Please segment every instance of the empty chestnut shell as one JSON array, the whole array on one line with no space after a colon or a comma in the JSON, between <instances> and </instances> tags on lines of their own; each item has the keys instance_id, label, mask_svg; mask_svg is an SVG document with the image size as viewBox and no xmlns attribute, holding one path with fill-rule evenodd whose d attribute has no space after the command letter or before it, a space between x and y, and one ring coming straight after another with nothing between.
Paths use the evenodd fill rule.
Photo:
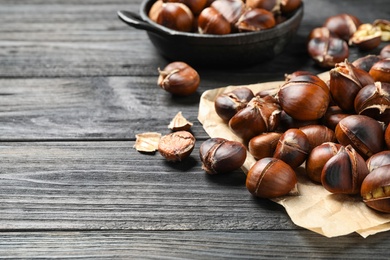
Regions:
<instances>
[{"instance_id":1,"label":"empty chestnut shell","mask_svg":"<svg viewBox=\"0 0 390 260\"><path fill-rule=\"evenodd\" d=\"M286 195L293 190L297 183L296 173L290 166L281 160L274 158L267 157L262 159L258 161L249 169L246 180L246 186L249 192L255 196L263 198L274 198Z\"/></svg>"},{"instance_id":2,"label":"empty chestnut shell","mask_svg":"<svg viewBox=\"0 0 390 260\"><path fill-rule=\"evenodd\" d=\"M390 163L390 150L386 150L381 152L380 152L373 155L366 161L367 166L369 170L369 172L373 171L375 169L385 165L389 165Z\"/></svg>"},{"instance_id":3,"label":"empty chestnut shell","mask_svg":"<svg viewBox=\"0 0 390 260\"><path fill-rule=\"evenodd\" d=\"M351 115L341 120L336 127L335 133L337 139L339 143L345 146L350 144L363 158L367 159L374 154L379 152L383 150L384 144L384 135L383 126L377 121L367 116L359 115Z\"/></svg>"},{"instance_id":4,"label":"empty chestnut shell","mask_svg":"<svg viewBox=\"0 0 390 260\"><path fill-rule=\"evenodd\" d=\"M358 114L368 116L382 122L386 124L390 124L390 83L375 82L374 84L369 84L362 88L358 93L355 98L354 104L355 110Z\"/></svg>"},{"instance_id":5,"label":"empty chestnut shell","mask_svg":"<svg viewBox=\"0 0 390 260\"><path fill-rule=\"evenodd\" d=\"M240 142L227 140L223 138L212 138L207 140L202 143L199 150L200 158L202 162L202 169L206 171L209 174L216 174L230 172L238 169L242 166L246 159L246 149Z\"/></svg>"},{"instance_id":6,"label":"empty chestnut shell","mask_svg":"<svg viewBox=\"0 0 390 260\"><path fill-rule=\"evenodd\" d=\"M365 204L369 207L378 211L386 213L390 213L390 165L385 165L374 170L365 178L361 186L361 195Z\"/></svg>"},{"instance_id":7,"label":"empty chestnut shell","mask_svg":"<svg viewBox=\"0 0 390 260\"><path fill-rule=\"evenodd\" d=\"M279 139L278 143L275 150L273 157L280 159L290 165L294 169L300 166L306 159L310 151L310 146L309 141L307 137L301 130L297 129L290 129L285 132L282 135Z\"/></svg>"},{"instance_id":8,"label":"empty chestnut shell","mask_svg":"<svg viewBox=\"0 0 390 260\"><path fill-rule=\"evenodd\" d=\"M345 147L341 146L337 154L330 158L325 164L322 171L321 176L321 183L325 189L332 193L343 194L356 194L360 192L361 185L364 179L369 172L366 164L364 159L349 145Z\"/></svg>"}]
</instances>

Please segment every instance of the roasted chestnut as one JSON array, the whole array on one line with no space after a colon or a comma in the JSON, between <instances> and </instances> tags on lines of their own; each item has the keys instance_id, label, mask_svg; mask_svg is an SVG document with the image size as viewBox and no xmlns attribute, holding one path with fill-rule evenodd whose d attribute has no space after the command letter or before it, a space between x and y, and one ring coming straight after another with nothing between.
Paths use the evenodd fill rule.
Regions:
<instances>
[{"instance_id":1,"label":"roasted chestnut","mask_svg":"<svg viewBox=\"0 0 390 260\"><path fill-rule=\"evenodd\" d=\"M164 2L177 2L182 3L189 7L189 8L192 12L194 15L198 15L206 6L207 4L207 0L164 0Z\"/></svg>"},{"instance_id":2,"label":"roasted chestnut","mask_svg":"<svg viewBox=\"0 0 390 260\"><path fill-rule=\"evenodd\" d=\"M369 172L373 171L375 169L385 165L389 165L390 163L390 150L386 150L381 152L380 152L373 155L366 161L367 166L369 170Z\"/></svg>"},{"instance_id":3,"label":"roasted chestnut","mask_svg":"<svg viewBox=\"0 0 390 260\"><path fill-rule=\"evenodd\" d=\"M310 150L311 150L325 142L335 142L337 141L335 133L333 130L323 125L307 125L309 126L300 127L299 129L307 136L310 146Z\"/></svg>"},{"instance_id":4,"label":"roasted chestnut","mask_svg":"<svg viewBox=\"0 0 390 260\"><path fill-rule=\"evenodd\" d=\"M318 37L310 39L307 45L307 49L308 53L315 62L321 67L325 68L329 68L334 67L337 63L341 62L346 59L349 55L349 50L347 42L337 37L330 36L328 37Z\"/></svg>"},{"instance_id":5,"label":"roasted chestnut","mask_svg":"<svg viewBox=\"0 0 390 260\"><path fill-rule=\"evenodd\" d=\"M162 70L159 69L159 75L157 83L161 88L168 92L175 95L184 96L190 95L195 93L200 83L200 79L199 75L196 70L184 62L171 62Z\"/></svg>"},{"instance_id":6,"label":"roasted chestnut","mask_svg":"<svg viewBox=\"0 0 390 260\"><path fill-rule=\"evenodd\" d=\"M358 114L365 115L373 118L386 124L390 124L390 83L374 82L376 83L367 85L361 89L358 93L355 98L354 104L355 110Z\"/></svg>"},{"instance_id":7,"label":"roasted chestnut","mask_svg":"<svg viewBox=\"0 0 390 260\"><path fill-rule=\"evenodd\" d=\"M280 121L278 131L283 132L291 128L298 128L309 125L314 125L319 123L319 120L297 120L288 115L283 109L280 115Z\"/></svg>"},{"instance_id":8,"label":"roasted chestnut","mask_svg":"<svg viewBox=\"0 0 390 260\"><path fill-rule=\"evenodd\" d=\"M215 34L220 35L227 34L231 33L231 26L230 24L215 8L211 7L206 7L200 14L198 18L198 32L202 34Z\"/></svg>"},{"instance_id":9,"label":"roasted chestnut","mask_svg":"<svg viewBox=\"0 0 390 260\"><path fill-rule=\"evenodd\" d=\"M384 144L384 135L383 126L377 121L367 116L361 115L351 115L341 120L336 127L335 131L336 137L339 143L345 146L350 144L363 158L367 159L374 154L379 152L383 150Z\"/></svg>"},{"instance_id":10,"label":"roasted chestnut","mask_svg":"<svg viewBox=\"0 0 390 260\"><path fill-rule=\"evenodd\" d=\"M385 58L387 59L382 59L374 64L370 70L369 73L375 81L379 81L383 82L390 83L390 58Z\"/></svg>"},{"instance_id":11,"label":"roasted chestnut","mask_svg":"<svg viewBox=\"0 0 390 260\"><path fill-rule=\"evenodd\" d=\"M186 5L182 3L170 2L166 3L161 0L154 3L149 12L149 18L153 21L161 25L174 30L186 32L191 32L193 29L194 20L194 16L192 12Z\"/></svg>"},{"instance_id":12,"label":"roasted chestnut","mask_svg":"<svg viewBox=\"0 0 390 260\"><path fill-rule=\"evenodd\" d=\"M188 157L192 152L194 148L195 144L195 138L190 132L186 131L178 131L162 136L160 139L158 145L158 151L166 160L174 162L181 161Z\"/></svg>"},{"instance_id":13,"label":"roasted chestnut","mask_svg":"<svg viewBox=\"0 0 390 260\"><path fill-rule=\"evenodd\" d=\"M279 139L273 157L280 159L290 165L294 169L300 166L306 159L310 151L310 146L309 141L307 137L301 130L297 129L290 129L285 132L282 135Z\"/></svg>"},{"instance_id":14,"label":"roasted chestnut","mask_svg":"<svg viewBox=\"0 0 390 260\"><path fill-rule=\"evenodd\" d=\"M248 148L249 153L257 160L267 157L272 157L282 133L274 132L267 132L254 137L249 141Z\"/></svg>"},{"instance_id":15,"label":"roasted chestnut","mask_svg":"<svg viewBox=\"0 0 390 260\"><path fill-rule=\"evenodd\" d=\"M280 7L279 0L246 0L245 2L246 6L248 9L252 9L259 8L264 9L271 12L276 13L280 12Z\"/></svg>"},{"instance_id":16,"label":"roasted chestnut","mask_svg":"<svg viewBox=\"0 0 390 260\"><path fill-rule=\"evenodd\" d=\"M340 107L336 106L329 106L325 114L321 120L321 121L325 126L334 131L338 123L344 118L352 114L345 113Z\"/></svg>"},{"instance_id":17,"label":"roasted chestnut","mask_svg":"<svg viewBox=\"0 0 390 260\"><path fill-rule=\"evenodd\" d=\"M235 25L241 33L242 32L258 31L262 30L269 29L275 26L276 22L273 14L265 9L256 8L254 9L249 9L244 12L240 17Z\"/></svg>"},{"instance_id":18,"label":"roasted chestnut","mask_svg":"<svg viewBox=\"0 0 390 260\"><path fill-rule=\"evenodd\" d=\"M378 211L386 213L390 213L390 165L385 165L374 170L365 178L361 186L361 195L365 204L369 207Z\"/></svg>"},{"instance_id":19,"label":"roasted chestnut","mask_svg":"<svg viewBox=\"0 0 390 260\"><path fill-rule=\"evenodd\" d=\"M352 65L359 69L361 69L367 72L369 72L372 66L381 59L381 57L377 55L369 54L368 55L361 57L352 62Z\"/></svg>"},{"instance_id":20,"label":"roasted chestnut","mask_svg":"<svg viewBox=\"0 0 390 260\"><path fill-rule=\"evenodd\" d=\"M267 157L262 159L258 161L249 169L246 180L246 186L249 192L255 196L263 198L274 198L286 195L294 189L297 183L296 173L290 166L281 160L274 158Z\"/></svg>"},{"instance_id":21,"label":"roasted chestnut","mask_svg":"<svg viewBox=\"0 0 390 260\"><path fill-rule=\"evenodd\" d=\"M234 31L234 27L237 22L244 12L245 10L245 5L244 1L240 0L216 0L211 3L211 7L212 7L216 10L227 20Z\"/></svg>"},{"instance_id":22,"label":"roasted chestnut","mask_svg":"<svg viewBox=\"0 0 390 260\"><path fill-rule=\"evenodd\" d=\"M342 13L344 14L340 14L328 17L324 23L323 26L328 28L332 33L336 35L343 40L348 42L350 38L361 24L361 21L355 16L350 14Z\"/></svg>"},{"instance_id":23,"label":"roasted chestnut","mask_svg":"<svg viewBox=\"0 0 390 260\"><path fill-rule=\"evenodd\" d=\"M292 12L298 9L301 4L302 1L300 0L281 0L280 3L280 9L283 14L287 14Z\"/></svg>"},{"instance_id":24,"label":"roasted chestnut","mask_svg":"<svg viewBox=\"0 0 390 260\"><path fill-rule=\"evenodd\" d=\"M378 47L381 43L381 30L377 27L376 27L371 24L365 23L367 24L361 24L353 34L349 41L351 45L353 44L357 46L360 50L366 51L374 49Z\"/></svg>"},{"instance_id":25,"label":"roasted chestnut","mask_svg":"<svg viewBox=\"0 0 390 260\"><path fill-rule=\"evenodd\" d=\"M200 158L202 162L202 169L206 171L209 174L216 174L230 172L238 169L242 166L246 159L246 149L240 142L227 140L223 138L212 138L207 140L202 143L199 150Z\"/></svg>"},{"instance_id":26,"label":"roasted chestnut","mask_svg":"<svg viewBox=\"0 0 390 260\"><path fill-rule=\"evenodd\" d=\"M279 123L281 110L279 104L275 102L274 98L270 96L263 97L255 96L247 105L246 107L240 110L230 119L229 124L230 129L239 137L245 141L243 142L248 142L251 138L264 132L272 132L278 127Z\"/></svg>"},{"instance_id":27,"label":"roasted chestnut","mask_svg":"<svg viewBox=\"0 0 390 260\"><path fill-rule=\"evenodd\" d=\"M330 82L329 80L330 91L333 101L342 109L347 112L354 112L354 100L356 96L360 89L369 84L374 84L374 79L367 72L360 69L358 69L346 60L344 62L336 64L334 68L330 70Z\"/></svg>"},{"instance_id":28,"label":"roasted chestnut","mask_svg":"<svg viewBox=\"0 0 390 260\"><path fill-rule=\"evenodd\" d=\"M333 142L326 142L314 148L310 153L305 163L305 168L307 176L313 181L317 183L321 183L321 176L322 170L326 162L338 152L341 147L341 145Z\"/></svg>"},{"instance_id":29,"label":"roasted chestnut","mask_svg":"<svg viewBox=\"0 0 390 260\"><path fill-rule=\"evenodd\" d=\"M349 145L345 147L341 146L337 154L330 158L325 164L322 171L321 176L321 183L325 189L332 193L343 194L356 194L360 192L360 188L362 183L364 179L368 174L368 169L364 159L352 148L353 147Z\"/></svg>"},{"instance_id":30,"label":"roasted chestnut","mask_svg":"<svg viewBox=\"0 0 390 260\"><path fill-rule=\"evenodd\" d=\"M236 88L229 92L220 94L215 100L214 104L216 112L226 123L240 110L245 107L248 103L254 96L252 90L246 87L240 87Z\"/></svg>"},{"instance_id":31,"label":"roasted chestnut","mask_svg":"<svg viewBox=\"0 0 390 260\"><path fill-rule=\"evenodd\" d=\"M385 48L384 46L380 52L380 55L378 55L382 58L390 58L390 44L386 45Z\"/></svg>"},{"instance_id":32,"label":"roasted chestnut","mask_svg":"<svg viewBox=\"0 0 390 260\"><path fill-rule=\"evenodd\" d=\"M294 77L282 85L278 91L277 98L282 109L289 115L295 119L304 121L311 120L315 120L321 118L325 113L329 104L330 98L328 87L322 80L317 77L318 83L311 80L306 80L308 75ZM317 76L309 76L313 78ZM304 78L301 80L298 78Z\"/></svg>"}]
</instances>

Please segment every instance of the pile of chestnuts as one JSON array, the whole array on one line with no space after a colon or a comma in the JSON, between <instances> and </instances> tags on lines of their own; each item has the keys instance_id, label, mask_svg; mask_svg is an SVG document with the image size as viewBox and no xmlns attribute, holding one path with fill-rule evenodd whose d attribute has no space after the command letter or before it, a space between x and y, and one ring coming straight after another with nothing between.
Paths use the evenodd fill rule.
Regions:
<instances>
[{"instance_id":1,"label":"pile of chestnuts","mask_svg":"<svg viewBox=\"0 0 390 260\"><path fill-rule=\"evenodd\" d=\"M157 0L152 6L148 14L150 19L155 22L170 29L185 32L191 32L205 34L213 34L220 35L233 33L264 30L271 28L287 19L289 15L301 6L301 0L248 0L246 1L240 0Z\"/></svg>"},{"instance_id":2,"label":"pile of chestnuts","mask_svg":"<svg viewBox=\"0 0 390 260\"><path fill-rule=\"evenodd\" d=\"M217 149L222 149L220 140L209 141L201 149L201 158L212 158L212 164L222 168L218 158L224 158L225 165L222 172L226 170L230 162L237 168L239 163L245 161L244 148L257 160L247 173L246 185L249 192L258 197L273 198L289 194L293 191L297 182L296 169L301 166L305 166L306 175L313 182L321 185L331 193L353 196L360 195L367 206L382 212L390 213L390 73L389 58L381 58L373 64L367 65L365 70L345 60L336 64L329 72L329 81L325 81L308 71L297 71L286 76L284 81L278 89L253 93L249 87L242 86L221 94L215 100L214 104L216 113L235 135L241 138L243 146L232 143L226 146L227 141L223 141L223 157L215 156ZM219 173L211 168L216 167L206 166L207 172ZM228 162L225 158L231 155Z\"/></svg>"},{"instance_id":3,"label":"pile of chestnuts","mask_svg":"<svg viewBox=\"0 0 390 260\"><path fill-rule=\"evenodd\" d=\"M307 45L307 51L314 61L320 66L326 68L332 68L338 63L343 61L349 57L349 47L355 46L362 51L368 51L377 48L383 42L390 40L390 21L382 19L378 19L371 23L363 23L355 16L350 14L342 13L327 18L322 26L313 29L308 36Z\"/></svg>"}]
</instances>

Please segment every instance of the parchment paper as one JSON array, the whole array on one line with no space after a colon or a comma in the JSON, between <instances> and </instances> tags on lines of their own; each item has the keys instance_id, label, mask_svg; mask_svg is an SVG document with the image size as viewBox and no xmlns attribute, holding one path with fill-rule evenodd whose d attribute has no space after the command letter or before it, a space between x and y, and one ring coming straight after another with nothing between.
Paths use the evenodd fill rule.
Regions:
<instances>
[{"instance_id":1,"label":"parchment paper","mask_svg":"<svg viewBox=\"0 0 390 260\"><path fill-rule=\"evenodd\" d=\"M296 170L298 179L298 194L284 196L272 200L282 205L293 222L297 225L327 237L333 237L345 235L356 232L363 237L390 230L390 214L380 213L371 209L364 204L360 196L340 195L332 194L325 190L320 184L316 184L309 180L305 175L304 164ZM221 137L242 142L242 140L235 135L216 113L214 107L214 101L217 96L224 92L228 92L240 86L227 86L206 91L202 94L199 107L198 119L210 137ZM282 81L272 82L244 85L256 93L261 90L278 88L282 85ZM245 174L255 162L254 157L247 153L247 158L242 168ZM326 82L329 78L329 73L327 72L318 75Z\"/></svg>"}]
</instances>

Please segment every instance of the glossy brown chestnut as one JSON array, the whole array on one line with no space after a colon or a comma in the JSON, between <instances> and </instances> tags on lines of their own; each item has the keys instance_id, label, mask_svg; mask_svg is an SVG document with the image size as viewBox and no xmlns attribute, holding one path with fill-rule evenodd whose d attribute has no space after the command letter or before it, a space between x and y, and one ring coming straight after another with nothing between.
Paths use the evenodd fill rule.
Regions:
<instances>
[{"instance_id":1,"label":"glossy brown chestnut","mask_svg":"<svg viewBox=\"0 0 390 260\"><path fill-rule=\"evenodd\" d=\"M301 0L281 0L280 3L280 9L283 14L287 14L292 12L298 9L302 2Z\"/></svg>"},{"instance_id":2,"label":"glossy brown chestnut","mask_svg":"<svg viewBox=\"0 0 390 260\"><path fill-rule=\"evenodd\" d=\"M237 22L245 10L245 5L244 1L240 0L216 0L211 3L211 7L213 7L218 12L228 21L232 28L234 30L234 26Z\"/></svg>"},{"instance_id":3,"label":"glossy brown chestnut","mask_svg":"<svg viewBox=\"0 0 390 260\"><path fill-rule=\"evenodd\" d=\"M214 174L225 173L233 171L238 169L242 166L246 159L246 148L239 142L227 140L223 138L212 138L207 140L202 143L199 150L200 158L202 162L202 169L206 171L209 174Z\"/></svg>"},{"instance_id":4,"label":"glossy brown chestnut","mask_svg":"<svg viewBox=\"0 0 390 260\"><path fill-rule=\"evenodd\" d=\"M381 57L377 55L369 54L368 55L361 57L352 62L352 65L359 69L361 69L367 72L369 72L373 65L381 59Z\"/></svg>"},{"instance_id":5,"label":"glossy brown chestnut","mask_svg":"<svg viewBox=\"0 0 390 260\"><path fill-rule=\"evenodd\" d=\"M190 95L195 93L200 83L200 77L196 70L194 69L186 63L182 62L172 62L167 65L163 70L159 70L159 75L157 83L161 88L168 92L175 95L184 96Z\"/></svg>"},{"instance_id":6,"label":"glossy brown chestnut","mask_svg":"<svg viewBox=\"0 0 390 260\"><path fill-rule=\"evenodd\" d=\"M349 41L350 45L354 44L355 45L361 50L366 51L374 49L378 47L381 43L381 30L377 27L376 27L371 24L365 23L367 24L361 24L357 29L352 36Z\"/></svg>"},{"instance_id":7,"label":"glossy brown chestnut","mask_svg":"<svg viewBox=\"0 0 390 260\"><path fill-rule=\"evenodd\" d=\"M349 48L347 42L341 39L336 37L331 36L329 37L324 37L312 38L307 44L307 50L312 59L321 67L326 68L330 68L334 67L338 63L344 61L349 55Z\"/></svg>"},{"instance_id":8,"label":"glossy brown chestnut","mask_svg":"<svg viewBox=\"0 0 390 260\"><path fill-rule=\"evenodd\" d=\"M164 2L177 2L182 3L189 7L189 8L192 12L194 15L198 15L206 6L207 4L207 0L164 0Z\"/></svg>"},{"instance_id":9,"label":"glossy brown chestnut","mask_svg":"<svg viewBox=\"0 0 390 260\"><path fill-rule=\"evenodd\" d=\"M296 175L293 169L287 164L281 160L274 158L267 157L262 159L258 161L249 169L246 180L246 186L249 192L255 196L263 198L274 198L286 195L294 189L297 183Z\"/></svg>"},{"instance_id":10,"label":"glossy brown chestnut","mask_svg":"<svg viewBox=\"0 0 390 260\"><path fill-rule=\"evenodd\" d=\"M290 129L285 132L282 135L279 139L278 143L275 150L273 157L280 159L290 165L294 169L300 166L306 159L310 151L310 146L309 141L307 137L301 130L297 129Z\"/></svg>"},{"instance_id":11,"label":"glossy brown chestnut","mask_svg":"<svg viewBox=\"0 0 390 260\"><path fill-rule=\"evenodd\" d=\"M195 138L190 132L186 131L178 131L166 135L161 137L158 144L158 151L166 160L175 162L177 161L181 161L189 156L192 152L194 148L195 144Z\"/></svg>"},{"instance_id":12,"label":"glossy brown chestnut","mask_svg":"<svg viewBox=\"0 0 390 260\"><path fill-rule=\"evenodd\" d=\"M283 132L291 128L298 128L309 125L315 125L319 123L319 120L297 120L288 115L283 109L280 115L280 121L278 131Z\"/></svg>"},{"instance_id":13,"label":"glossy brown chestnut","mask_svg":"<svg viewBox=\"0 0 390 260\"><path fill-rule=\"evenodd\" d=\"M360 191L361 185L364 179L368 174L368 169L364 159L349 145L345 147L341 146L337 154L330 158L325 164L322 171L321 176L321 183L325 189L332 193L343 194L358 194Z\"/></svg>"},{"instance_id":14,"label":"glossy brown chestnut","mask_svg":"<svg viewBox=\"0 0 390 260\"><path fill-rule=\"evenodd\" d=\"M374 82L376 83L367 85L361 89L358 93L355 98L354 105L356 113L361 115L365 115L385 123L386 124L390 124L390 83Z\"/></svg>"},{"instance_id":15,"label":"glossy brown chestnut","mask_svg":"<svg viewBox=\"0 0 390 260\"><path fill-rule=\"evenodd\" d=\"M250 9L245 11L240 17L235 25L238 29L240 32L244 32L257 31L269 29L275 26L276 22L273 14L270 12L264 9L254 8L256 9Z\"/></svg>"},{"instance_id":16,"label":"glossy brown chestnut","mask_svg":"<svg viewBox=\"0 0 390 260\"><path fill-rule=\"evenodd\" d=\"M354 100L356 96L360 89L369 84L374 84L374 79L365 70L358 69L346 60L344 62L336 64L334 68L330 70L330 82L329 80L330 91L333 101L343 110L347 112L354 112Z\"/></svg>"},{"instance_id":17,"label":"glossy brown chestnut","mask_svg":"<svg viewBox=\"0 0 390 260\"><path fill-rule=\"evenodd\" d=\"M305 80L299 81L298 78L305 78L309 75L304 76L298 76L283 84L280 88L277 95L281 108L289 115L295 119L304 121L311 120L315 120L321 118L325 113L329 104L330 98L329 91L325 83L318 78L320 83Z\"/></svg>"},{"instance_id":18,"label":"glossy brown chestnut","mask_svg":"<svg viewBox=\"0 0 390 260\"><path fill-rule=\"evenodd\" d=\"M365 204L371 208L381 212L390 213L390 165L385 165L374 170L365 178L362 184L361 189L361 195Z\"/></svg>"},{"instance_id":19,"label":"glossy brown chestnut","mask_svg":"<svg viewBox=\"0 0 390 260\"><path fill-rule=\"evenodd\" d=\"M246 0L245 3L247 8L251 9L258 8L264 9L268 11L270 11L274 13L278 13L280 10L279 0Z\"/></svg>"},{"instance_id":20,"label":"glossy brown chestnut","mask_svg":"<svg viewBox=\"0 0 390 260\"><path fill-rule=\"evenodd\" d=\"M206 7L200 14L198 18L198 32L201 34L213 34L220 35L227 34L231 33L231 26L230 24L215 8L211 7Z\"/></svg>"},{"instance_id":21,"label":"glossy brown chestnut","mask_svg":"<svg viewBox=\"0 0 390 260\"><path fill-rule=\"evenodd\" d=\"M243 139L244 142L248 142L251 138L264 132L272 132L278 127L279 123L281 110L279 104L275 102L271 96L267 96L262 98L256 95L247 105L247 106L239 111L230 119L229 124L230 129L239 137Z\"/></svg>"},{"instance_id":22,"label":"glossy brown chestnut","mask_svg":"<svg viewBox=\"0 0 390 260\"><path fill-rule=\"evenodd\" d=\"M350 115L352 115L344 112L340 107L336 106L329 106L325 114L321 120L321 121L325 126L334 131L338 123L344 118Z\"/></svg>"},{"instance_id":23,"label":"glossy brown chestnut","mask_svg":"<svg viewBox=\"0 0 390 260\"><path fill-rule=\"evenodd\" d=\"M337 142L336 136L334 131L327 127L323 125L307 125L309 126L300 127L299 129L307 136L310 146L310 150L311 150L320 145L326 142Z\"/></svg>"},{"instance_id":24,"label":"glossy brown chestnut","mask_svg":"<svg viewBox=\"0 0 390 260\"><path fill-rule=\"evenodd\" d=\"M390 163L390 150L386 150L381 152L380 152L373 155L366 161L367 166L369 170L369 172L373 171L375 169L385 165L389 165Z\"/></svg>"},{"instance_id":25,"label":"glossy brown chestnut","mask_svg":"<svg viewBox=\"0 0 390 260\"><path fill-rule=\"evenodd\" d=\"M367 159L374 154L379 152L383 150L384 144L384 134L383 125L374 119L367 116L359 115L351 115L341 120L336 127L335 131L336 137L339 143L345 146L350 145L365 159Z\"/></svg>"},{"instance_id":26,"label":"glossy brown chestnut","mask_svg":"<svg viewBox=\"0 0 390 260\"><path fill-rule=\"evenodd\" d=\"M314 148L310 153L305 163L305 168L307 176L314 182L319 183L321 183L321 176L322 170L326 162L338 152L341 147L341 145L333 142L326 142Z\"/></svg>"},{"instance_id":27,"label":"glossy brown chestnut","mask_svg":"<svg viewBox=\"0 0 390 260\"><path fill-rule=\"evenodd\" d=\"M248 148L249 153L257 160L267 157L272 157L276 148L278 141L282 134L283 133L273 132L267 132L254 137L249 141Z\"/></svg>"},{"instance_id":28,"label":"glossy brown chestnut","mask_svg":"<svg viewBox=\"0 0 390 260\"><path fill-rule=\"evenodd\" d=\"M390 149L390 124L386 127L385 134L385 142L388 149Z\"/></svg>"},{"instance_id":29,"label":"glossy brown chestnut","mask_svg":"<svg viewBox=\"0 0 390 260\"><path fill-rule=\"evenodd\" d=\"M325 21L323 25L323 26L328 28L332 33L336 35L343 40L348 42L348 41L353 34L361 24L361 21L355 16L350 14L342 13L344 14L340 14L328 17Z\"/></svg>"},{"instance_id":30,"label":"glossy brown chestnut","mask_svg":"<svg viewBox=\"0 0 390 260\"><path fill-rule=\"evenodd\" d=\"M370 70L369 73L375 81L379 81L383 82L390 83L390 58L385 58L387 59L382 59L374 64Z\"/></svg>"},{"instance_id":31,"label":"glossy brown chestnut","mask_svg":"<svg viewBox=\"0 0 390 260\"><path fill-rule=\"evenodd\" d=\"M220 94L215 100L214 105L217 114L226 122L227 122L240 110L245 107L248 103L254 96L252 90L246 87L240 87L228 92Z\"/></svg>"},{"instance_id":32,"label":"glossy brown chestnut","mask_svg":"<svg viewBox=\"0 0 390 260\"><path fill-rule=\"evenodd\" d=\"M166 3L161 0L154 3L149 12L149 16L151 20L161 25L174 30L186 32L190 32L193 30L194 16L192 12L185 4L181 3Z\"/></svg>"},{"instance_id":33,"label":"glossy brown chestnut","mask_svg":"<svg viewBox=\"0 0 390 260\"><path fill-rule=\"evenodd\" d=\"M295 71L289 74L285 74L285 80L286 82L291 80L296 77L301 76L309 75L313 76L317 76L315 74L309 71Z\"/></svg>"},{"instance_id":34,"label":"glossy brown chestnut","mask_svg":"<svg viewBox=\"0 0 390 260\"><path fill-rule=\"evenodd\" d=\"M390 58L390 44L386 45L385 48L384 46L380 52L380 55L378 55L382 58Z\"/></svg>"}]
</instances>

